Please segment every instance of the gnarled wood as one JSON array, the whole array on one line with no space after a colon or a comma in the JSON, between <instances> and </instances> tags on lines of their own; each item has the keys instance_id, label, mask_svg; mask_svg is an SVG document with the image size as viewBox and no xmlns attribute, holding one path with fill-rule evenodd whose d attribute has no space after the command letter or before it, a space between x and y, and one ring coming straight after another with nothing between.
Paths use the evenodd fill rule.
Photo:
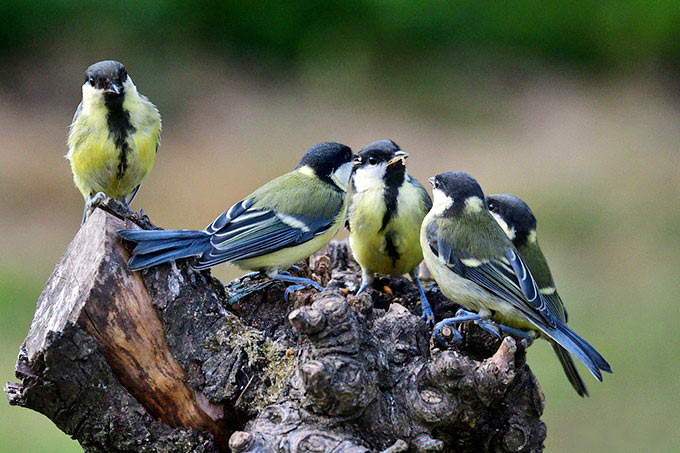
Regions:
<instances>
[{"instance_id":1,"label":"gnarled wood","mask_svg":"<svg viewBox=\"0 0 680 453\"><path fill-rule=\"evenodd\" d=\"M153 228L146 218L133 215L109 199L78 232L41 294L33 322L19 356L16 373L21 382L6 384L10 403L40 411L82 444L86 451L167 451L306 452L540 451L546 430L540 419L544 401L536 381L525 362L524 345L508 338L501 342L473 326L463 329L464 339L454 350L443 350L429 343L429 329L419 317L418 294L411 282L401 277L377 279L373 287L360 297L353 296L361 277L345 243L333 242L312 260L311 267L301 262L301 273L327 285L325 292L300 291L292 304L283 301L283 284L260 277L245 277L224 287L207 272L196 272L184 260L133 274L125 268L128 252L114 231L123 228ZM425 286L439 316L456 311L431 282Z\"/></svg>"}]
</instances>

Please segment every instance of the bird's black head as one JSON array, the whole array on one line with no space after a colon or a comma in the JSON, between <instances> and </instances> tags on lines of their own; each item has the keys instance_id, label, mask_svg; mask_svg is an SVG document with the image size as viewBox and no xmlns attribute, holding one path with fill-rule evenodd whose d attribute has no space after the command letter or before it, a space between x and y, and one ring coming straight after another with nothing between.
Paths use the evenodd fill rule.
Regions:
<instances>
[{"instance_id":1,"label":"bird's black head","mask_svg":"<svg viewBox=\"0 0 680 453\"><path fill-rule=\"evenodd\" d=\"M408 156L393 140L381 140L372 143L366 146L358 153L354 159L354 170L355 174L354 179L355 185L359 191L382 182L389 187L398 187L403 183L406 173L405 160Z\"/></svg>"},{"instance_id":2,"label":"bird's black head","mask_svg":"<svg viewBox=\"0 0 680 453\"><path fill-rule=\"evenodd\" d=\"M509 236L517 246L524 244L531 233L535 232L537 223L534 214L526 203L516 196L509 194L495 194L490 195L486 198L488 209L498 219L505 223L505 225L499 222Z\"/></svg>"},{"instance_id":3,"label":"bird's black head","mask_svg":"<svg viewBox=\"0 0 680 453\"><path fill-rule=\"evenodd\" d=\"M484 202L484 194L478 182L470 175L461 171L452 171L439 174L429 179L433 186L433 208L445 215L455 215L461 213L467 206L475 210L481 209L485 209Z\"/></svg>"},{"instance_id":4,"label":"bird's black head","mask_svg":"<svg viewBox=\"0 0 680 453\"><path fill-rule=\"evenodd\" d=\"M125 68L120 62L110 60L101 61L90 66L85 73L84 83L96 90L103 90L106 101L122 100L124 93L124 84L128 78L128 75Z\"/></svg>"},{"instance_id":5,"label":"bird's black head","mask_svg":"<svg viewBox=\"0 0 680 453\"><path fill-rule=\"evenodd\" d=\"M334 185L346 192L351 174L352 166L353 153L350 147L336 142L324 142L315 145L304 154L300 162L296 168L305 171L310 170L319 178Z\"/></svg>"}]
</instances>

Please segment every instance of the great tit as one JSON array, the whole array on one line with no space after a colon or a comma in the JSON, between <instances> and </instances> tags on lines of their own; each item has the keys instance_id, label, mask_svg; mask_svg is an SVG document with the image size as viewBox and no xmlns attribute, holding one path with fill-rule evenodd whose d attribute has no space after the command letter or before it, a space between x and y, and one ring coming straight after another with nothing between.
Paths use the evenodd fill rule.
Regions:
<instances>
[{"instance_id":1,"label":"great tit","mask_svg":"<svg viewBox=\"0 0 680 453\"><path fill-rule=\"evenodd\" d=\"M203 230L169 230L165 231L123 230L118 232L123 238L137 244L128 265L131 270L139 270L182 258L193 257L192 267L200 271L222 263L232 263L244 269L263 272L269 277L298 284L287 288L285 296L304 286L312 286L320 290L320 285L309 279L291 276L287 271L295 263L315 253L333 238L342 224L346 214L348 195L347 191L352 169L353 151L345 145L327 142L315 145L305 153L297 167L292 171L274 179L228 209Z\"/></svg>"},{"instance_id":2,"label":"great tit","mask_svg":"<svg viewBox=\"0 0 680 453\"><path fill-rule=\"evenodd\" d=\"M419 232L421 223L431 206L431 199L427 192L418 181L407 173L405 161L408 156L393 140L381 140L368 145L357 154L354 161L354 170L352 180L353 192L346 224L350 232L349 239L354 258L362 267L362 282L357 295L363 292L372 282L375 274L400 275L409 273L420 293L422 317L433 325L434 315L418 277L418 266L423 258L419 240Z\"/></svg>"},{"instance_id":3,"label":"great tit","mask_svg":"<svg viewBox=\"0 0 680 453\"><path fill-rule=\"evenodd\" d=\"M107 60L93 64L86 70L82 91L82 100L74 115L68 137L68 151L66 158L70 161L75 183L85 199L84 222L88 214L106 196L117 199L127 205L131 203L138 191L143 180L152 168L160 141L161 127L161 118L157 109L145 96L141 95L123 65L116 61Z\"/></svg>"},{"instance_id":4,"label":"great tit","mask_svg":"<svg viewBox=\"0 0 680 453\"><path fill-rule=\"evenodd\" d=\"M567 327L553 307L541 295L537 284L527 266L488 209L482 189L474 178L463 172L446 172L429 179L433 185L433 207L423 221L420 238L425 262L443 294L457 304L476 313L460 310L456 317L443 320L436 325L433 333L436 338L442 339L440 331L442 327L462 322L473 321L499 335L503 332L521 335L526 331L533 332L560 346L578 358L598 380L602 380L601 371L611 372L611 366L591 345ZM502 325L496 325L488 320L495 321Z\"/></svg>"},{"instance_id":5,"label":"great tit","mask_svg":"<svg viewBox=\"0 0 680 453\"><path fill-rule=\"evenodd\" d=\"M510 194L494 194L486 197L488 209L511 241L519 254L526 264L535 280L542 297L551 312L559 321L566 324L569 316L557 291L546 259L537 241L536 218L527 204L519 198ZM571 357L565 349L553 341L552 346L571 384L581 397L589 396L587 389L579 374Z\"/></svg>"}]
</instances>

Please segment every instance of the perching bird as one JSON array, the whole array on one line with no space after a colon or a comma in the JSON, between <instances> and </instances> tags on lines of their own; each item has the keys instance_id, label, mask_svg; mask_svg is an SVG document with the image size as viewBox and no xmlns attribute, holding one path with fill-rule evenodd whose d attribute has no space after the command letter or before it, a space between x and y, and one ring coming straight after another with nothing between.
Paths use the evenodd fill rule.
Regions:
<instances>
[{"instance_id":1,"label":"perching bird","mask_svg":"<svg viewBox=\"0 0 680 453\"><path fill-rule=\"evenodd\" d=\"M436 325L433 333L436 338L441 338L440 330L444 326L461 322L474 321L483 327L496 333L507 332L517 335L526 335L525 331L536 332L550 341L557 343L579 359L599 381L603 380L601 371L611 372L611 366L592 346L570 329L560 320L560 316L542 296L529 270L511 242L488 210L482 190L476 180L464 172L447 172L430 179L433 184L433 207L424 220L420 236L425 262L444 295L457 304L477 313L460 310L456 317L443 320ZM487 321L490 319L502 325L497 326Z\"/></svg>"},{"instance_id":2,"label":"perching bird","mask_svg":"<svg viewBox=\"0 0 680 453\"><path fill-rule=\"evenodd\" d=\"M118 232L124 239L137 243L129 263L130 270L139 270L178 259L193 257L192 267L201 270L223 263L232 263L244 269L264 272L268 277L298 284L287 288L286 295L305 286L313 286L319 290L324 289L312 280L289 275L287 271L295 263L315 253L333 238L342 224L346 213L348 195L347 191L352 169L352 152L350 148L338 143L319 143L307 151L295 169L269 182L223 213L204 230L173 230L161 231L123 230Z\"/></svg>"},{"instance_id":3,"label":"perching bird","mask_svg":"<svg viewBox=\"0 0 680 453\"><path fill-rule=\"evenodd\" d=\"M132 202L143 180L152 168L160 141L161 127L161 117L156 107L144 96L140 94L121 63L109 60L93 64L86 71L82 91L82 100L75 113L68 137L69 150L66 156L70 161L75 183L85 199L84 222L87 216L105 196L117 199L127 205Z\"/></svg>"},{"instance_id":4,"label":"perching bird","mask_svg":"<svg viewBox=\"0 0 680 453\"><path fill-rule=\"evenodd\" d=\"M527 204L519 198L510 194L495 194L486 197L488 209L514 245L517 251L528 267L538 287L540 293L550 311L560 321L566 325L568 317L565 307L557 291L546 259L538 243L536 229L537 222L533 213ZM558 344L553 342L552 346L571 384L580 396L589 396L586 386L581 378L569 353Z\"/></svg>"},{"instance_id":5,"label":"perching bird","mask_svg":"<svg viewBox=\"0 0 680 453\"><path fill-rule=\"evenodd\" d=\"M407 173L405 159L409 156L392 140L381 140L368 145L359 152L355 158L353 178L353 192L346 224L350 232L349 239L354 258L362 267L362 282L357 295L364 291L372 282L375 274L400 275L409 273L419 291L423 318L432 324L434 320L434 314L423 290L418 277L418 265L423 259L419 239L420 226L431 205L431 200L427 192L419 182Z\"/></svg>"}]
</instances>

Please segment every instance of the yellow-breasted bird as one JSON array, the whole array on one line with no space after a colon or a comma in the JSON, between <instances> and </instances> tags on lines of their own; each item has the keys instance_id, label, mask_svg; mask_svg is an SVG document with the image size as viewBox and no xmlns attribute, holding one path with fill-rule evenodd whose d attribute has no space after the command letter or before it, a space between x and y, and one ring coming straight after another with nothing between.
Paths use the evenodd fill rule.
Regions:
<instances>
[{"instance_id":1,"label":"yellow-breasted bird","mask_svg":"<svg viewBox=\"0 0 680 453\"><path fill-rule=\"evenodd\" d=\"M312 280L291 275L286 271L297 262L315 253L333 238L342 224L346 214L348 197L347 191L352 170L352 152L350 148L339 143L325 142L316 145L306 152L295 169L267 183L223 213L203 230L169 230L165 231L125 230L117 232L125 239L136 243L129 265L130 270L139 270L182 258L192 258L193 269L202 270L224 263L231 263L248 270L259 271L272 278L297 284L286 289L285 298L293 291L305 286L312 286L319 290L324 289Z\"/></svg>"},{"instance_id":2,"label":"yellow-breasted bird","mask_svg":"<svg viewBox=\"0 0 680 453\"><path fill-rule=\"evenodd\" d=\"M433 336L440 341L445 341L440 331L443 326L472 321L495 334L507 333L527 337L527 330L557 344L579 359L599 381L603 380L601 371L611 372L611 367L599 352L562 322L559 314L543 297L529 269L487 207L483 192L476 180L465 172L446 172L431 178L433 185L433 206L423 222L420 237L425 262L443 294L454 302L477 313L460 310L455 317L440 321L434 328Z\"/></svg>"},{"instance_id":3,"label":"yellow-breasted bird","mask_svg":"<svg viewBox=\"0 0 680 453\"><path fill-rule=\"evenodd\" d=\"M431 200L427 192L419 182L407 173L405 160L408 156L393 140L381 140L365 146L355 157L353 176L353 192L346 225L350 233L349 239L354 258L362 267L362 282L357 295L363 292L372 282L375 274L398 275L409 274L419 290L423 318L432 324L434 320L434 314L424 292L418 277L418 266L423 258L419 240L420 225L431 206Z\"/></svg>"},{"instance_id":4,"label":"yellow-breasted bird","mask_svg":"<svg viewBox=\"0 0 680 453\"><path fill-rule=\"evenodd\" d=\"M70 162L76 185L85 199L84 222L88 215L105 196L117 199L127 206L131 203L138 191L143 180L149 173L153 165L160 141L161 127L161 118L157 109L145 96L141 95L123 65L116 61L108 60L93 64L86 70L82 91L82 100L75 113L69 132L67 158Z\"/></svg>"},{"instance_id":5,"label":"yellow-breasted bird","mask_svg":"<svg viewBox=\"0 0 680 453\"><path fill-rule=\"evenodd\" d=\"M510 194L494 194L486 197L488 209L509 238L528 267L538 286L539 292L552 313L563 323L567 325L568 315L563 303L557 291L549 266L537 240L537 221L530 207L522 199ZM553 342L552 346L571 384L580 396L589 396L586 386L581 378L569 353L557 343Z\"/></svg>"}]
</instances>

